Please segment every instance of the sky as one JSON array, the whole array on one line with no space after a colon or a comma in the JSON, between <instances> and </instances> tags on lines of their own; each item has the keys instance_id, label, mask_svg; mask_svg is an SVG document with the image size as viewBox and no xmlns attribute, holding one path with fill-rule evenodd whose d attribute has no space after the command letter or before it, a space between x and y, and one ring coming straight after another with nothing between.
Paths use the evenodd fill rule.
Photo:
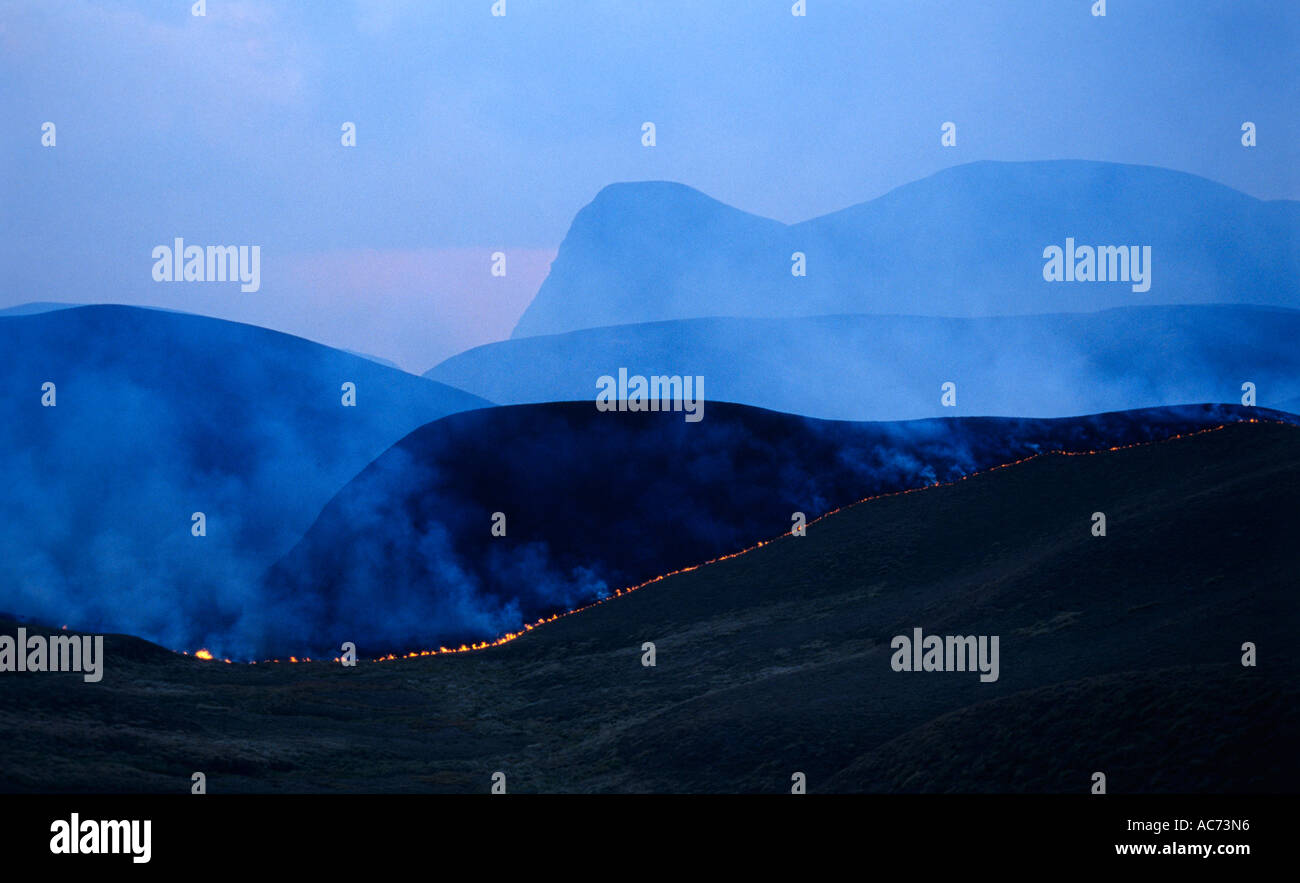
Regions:
<instances>
[{"instance_id":1,"label":"sky","mask_svg":"<svg viewBox=\"0 0 1300 883\"><path fill-rule=\"evenodd\" d=\"M492 16L493 0L366 0L308 3L208 0L201 18L182 0L0 0L0 308L33 301L148 304L252 323L389 359L417 373L468 347L505 338L541 283L574 215L609 183L643 180L676 180L751 213L793 223L864 201L947 167L976 160L1089 159L1154 165L1199 174L1263 199L1300 199L1295 143L1300 135L1300 3L1108 0L1104 19L1091 15L1092 0L843 0L806 0L806 17L791 16L792 0L506 0L506 16ZM153 281L151 250L180 236L190 244L260 245L262 286L246 294L236 285L168 285ZM1242 149L1239 128L1246 119L1257 125L1258 148ZM957 147L940 147L940 126L957 124ZM342 123L356 124L356 147L340 144ZM655 122L657 145L642 147L641 125ZM56 124L56 146L42 147L42 123ZM506 253L506 276L489 272L497 251Z\"/></svg>"}]
</instances>

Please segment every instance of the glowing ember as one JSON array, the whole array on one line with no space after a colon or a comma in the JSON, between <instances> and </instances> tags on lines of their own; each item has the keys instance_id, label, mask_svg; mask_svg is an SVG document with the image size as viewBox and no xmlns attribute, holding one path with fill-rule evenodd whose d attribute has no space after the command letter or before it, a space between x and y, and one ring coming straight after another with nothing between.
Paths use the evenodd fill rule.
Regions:
<instances>
[{"instance_id":1,"label":"glowing ember","mask_svg":"<svg viewBox=\"0 0 1300 883\"><path fill-rule=\"evenodd\" d=\"M211 660L214 658L211 652L206 649L199 649L195 654L196 658L204 660Z\"/></svg>"}]
</instances>

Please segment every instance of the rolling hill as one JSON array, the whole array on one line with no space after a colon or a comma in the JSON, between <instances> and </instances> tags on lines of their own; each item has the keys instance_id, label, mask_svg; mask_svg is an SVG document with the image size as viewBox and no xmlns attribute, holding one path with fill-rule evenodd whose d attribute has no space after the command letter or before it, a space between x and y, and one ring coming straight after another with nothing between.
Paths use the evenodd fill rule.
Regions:
<instances>
[{"instance_id":1,"label":"rolling hill","mask_svg":"<svg viewBox=\"0 0 1300 883\"><path fill-rule=\"evenodd\" d=\"M703 376L706 397L827 419L894 420L960 415L1057 417L1206 401L1240 402L1243 382L1255 383L1258 405L1292 411L1300 392L1300 310L1216 305L1114 308L1093 313L980 318L854 315L777 319L741 318L694 319L600 328L510 340L478 347L444 361L424 375L504 404L595 399L597 378L626 366L629 374ZM957 407L941 405L941 385L949 380L958 384Z\"/></svg>"},{"instance_id":2,"label":"rolling hill","mask_svg":"<svg viewBox=\"0 0 1300 883\"><path fill-rule=\"evenodd\" d=\"M115 306L91 306L0 318L0 346L7 395L0 399L0 460L6 477L0 495L0 610L98 629L124 629L179 648L225 632L254 609L246 604L248 590L263 570L294 543L333 494L375 457L414 428L453 412L489 404L475 396L298 338L250 326L180 313ZM343 383L356 384L356 407L343 407ZM206 517L206 536L193 536L195 512ZM54 407L42 407L46 382L54 384Z\"/></svg>"},{"instance_id":3,"label":"rolling hill","mask_svg":"<svg viewBox=\"0 0 1300 883\"><path fill-rule=\"evenodd\" d=\"M1281 415L1240 407L1203 405L1052 420L977 418L881 423L820 421L724 403L709 403L702 422L691 423L675 412L601 413L589 402L495 408L456 414L415 431L371 464L332 499L300 542L273 567L255 594L264 630L242 629L214 650L238 658L335 655L344 640L373 655L489 640L542 616L607 595L624 587L776 537L793 528L795 511L809 519L870 495L948 481L1045 450L1092 450L1170 436L1230 421ZM492 534L496 512L504 517L505 536Z\"/></svg>"}]
</instances>

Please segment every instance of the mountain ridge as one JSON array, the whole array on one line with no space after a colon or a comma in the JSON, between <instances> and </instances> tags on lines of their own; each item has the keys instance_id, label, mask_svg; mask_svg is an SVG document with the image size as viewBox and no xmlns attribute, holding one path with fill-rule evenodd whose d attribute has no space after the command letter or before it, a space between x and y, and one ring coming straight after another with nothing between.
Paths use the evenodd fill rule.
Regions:
<instances>
[{"instance_id":1,"label":"mountain ridge","mask_svg":"<svg viewBox=\"0 0 1300 883\"><path fill-rule=\"evenodd\" d=\"M474 348L442 362L424 375L504 404L594 398L597 378L626 366L630 374L704 376L706 397L827 419L888 420L970 415L1055 417L1207 401L1240 402L1243 382L1256 383L1258 405L1284 409L1300 396L1300 311L1285 307L1215 304L1182 306L1116 307L1090 312L975 318L853 314L794 318L697 318L596 328L513 339ZM957 383L957 407L941 405L941 383Z\"/></svg>"},{"instance_id":2,"label":"mountain ridge","mask_svg":"<svg viewBox=\"0 0 1300 883\"><path fill-rule=\"evenodd\" d=\"M1079 160L1025 162L982 161L953 166L862 203L790 225L738 210L683 184L658 181L608 184L575 216L546 279L516 325L511 339L609 325L716 316L776 317L893 312L951 316L980 316L1098 309L1109 306L1215 302L1296 305L1294 279L1300 266L1300 201L1261 200L1200 176L1154 167ZM1120 283L1056 284L1043 281L1043 249L1069 237L1090 245L1152 245L1154 257L1152 289L1141 294ZM791 254L806 254L806 277L792 277Z\"/></svg>"}]
</instances>

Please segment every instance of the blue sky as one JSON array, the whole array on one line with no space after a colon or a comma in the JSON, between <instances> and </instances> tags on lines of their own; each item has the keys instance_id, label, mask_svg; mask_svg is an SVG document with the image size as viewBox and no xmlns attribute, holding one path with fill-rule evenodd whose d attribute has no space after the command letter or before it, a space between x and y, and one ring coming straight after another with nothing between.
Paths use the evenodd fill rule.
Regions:
<instances>
[{"instance_id":1,"label":"blue sky","mask_svg":"<svg viewBox=\"0 0 1300 883\"><path fill-rule=\"evenodd\" d=\"M740 0L539 2L508 0L505 18L491 16L492 0L296 3L208 0L206 18L192 17L189 2L0 0L0 270L0 307L36 300L151 304L247 321L387 357L417 372L465 347L504 337L539 285L573 215L609 182L652 179L681 181L747 211L790 222L834 211L963 161L1079 158L1150 164L1201 174L1261 198L1298 198L1300 3L1109 1L1105 19L1090 15L1091 0L930 2L923 0L807 0L807 17L790 16L791 0ZM257 292L152 283L149 249L178 235L196 244L261 244L263 288ZM1245 119L1257 123L1259 147L1242 149L1238 130ZM958 147L940 148L939 126L948 119L958 124ZM490 253L510 256L507 279L489 275ZM339 146L342 122L358 125L357 148ZM40 125L57 123L57 148L40 147ZM640 125L656 122L658 147L641 147Z\"/></svg>"}]
</instances>

